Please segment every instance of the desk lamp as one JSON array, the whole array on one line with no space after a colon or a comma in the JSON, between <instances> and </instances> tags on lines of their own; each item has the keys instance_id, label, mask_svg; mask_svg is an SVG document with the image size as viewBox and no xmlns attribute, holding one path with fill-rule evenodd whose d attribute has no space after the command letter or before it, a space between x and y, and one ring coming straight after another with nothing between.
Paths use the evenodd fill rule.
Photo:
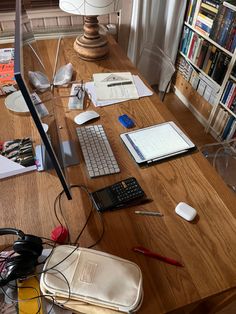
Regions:
<instances>
[{"instance_id":1,"label":"desk lamp","mask_svg":"<svg viewBox=\"0 0 236 314\"><path fill-rule=\"evenodd\" d=\"M60 9L71 14L84 15L84 34L77 37L74 43L74 48L78 53L80 58L89 61L94 61L104 59L107 55L109 51L108 42L105 36L99 34L98 16L112 13L120 10L121 6L121 0L60 0L59 3Z\"/></svg>"}]
</instances>

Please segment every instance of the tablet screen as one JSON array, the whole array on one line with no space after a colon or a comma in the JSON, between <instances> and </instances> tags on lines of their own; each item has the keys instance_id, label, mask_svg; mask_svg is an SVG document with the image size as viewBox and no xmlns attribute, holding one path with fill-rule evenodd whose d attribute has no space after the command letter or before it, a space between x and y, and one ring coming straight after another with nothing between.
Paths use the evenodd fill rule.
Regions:
<instances>
[{"instance_id":1,"label":"tablet screen","mask_svg":"<svg viewBox=\"0 0 236 314\"><path fill-rule=\"evenodd\" d=\"M124 142L130 151L137 162L143 162L151 160L156 159L166 158L174 154L181 153L190 149L195 146L181 130L172 122L164 123L145 128L122 134L121 133L121 137Z\"/></svg>"}]
</instances>

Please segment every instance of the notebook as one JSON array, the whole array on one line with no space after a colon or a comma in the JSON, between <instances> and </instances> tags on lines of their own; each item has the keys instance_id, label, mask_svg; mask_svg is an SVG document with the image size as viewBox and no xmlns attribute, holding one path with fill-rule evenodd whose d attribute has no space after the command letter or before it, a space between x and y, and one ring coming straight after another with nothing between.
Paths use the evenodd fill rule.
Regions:
<instances>
[{"instance_id":1,"label":"notebook","mask_svg":"<svg viewBox=\"0 0 236 314\"><path fill-rule=\"evenodd\" d=\"M173 156L189 152L196 148L195 145L173 121L167 122L140 129L125 133L121 134L120 136L124 143L135 160L139 164L147 163L147 164L162 160Z\"/></svg>"}]
</instances>

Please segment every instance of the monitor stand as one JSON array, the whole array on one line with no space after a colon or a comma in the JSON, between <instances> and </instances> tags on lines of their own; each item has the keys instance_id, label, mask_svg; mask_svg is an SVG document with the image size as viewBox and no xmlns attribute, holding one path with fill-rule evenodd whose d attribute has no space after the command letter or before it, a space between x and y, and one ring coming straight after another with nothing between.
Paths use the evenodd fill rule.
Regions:
<instances>
[{"instance_id":1,"label":"monitor stand","mask_svg":"<svg viewBox=\"0 0 236 314\"><path fill-rule=\"evenodd\" d=\"M63 141L61 144L61 150L63 166L65 167L72 166L78 164L79 164L79 158L76 149L76 144L71 141ZM51 161L50 157L49 157L44 145L37 145L35 148L35 152L36 156L37 164L38 171L49 170L53 168L53 165Z\"/></svg>"}]
</instances>

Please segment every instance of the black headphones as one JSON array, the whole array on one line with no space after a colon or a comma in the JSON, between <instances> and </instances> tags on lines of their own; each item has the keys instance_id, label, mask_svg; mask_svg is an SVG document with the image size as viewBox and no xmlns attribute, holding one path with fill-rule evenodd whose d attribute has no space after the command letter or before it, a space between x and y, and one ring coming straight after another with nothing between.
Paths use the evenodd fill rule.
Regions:
<instances>
[{"instance_id":1,"label":"black headphones","mask_svg":"<svg viewBox=\"0 0 236 314\"><path fill-rule=\"evenodd\" d=\"M0 274L0 287L5 285L12 280L20 279L24 279L29 275L34 273L36 265L38 264L38 258L42 253L43 247L41 238L33 235L29 235L25 234L20 230L12 228L0 228L0 235L12 234L16 235L20 238L14 242L13 246L13 250L17 255L8 258L3 262L4 266Z\"/></svg>"}]
</instances>

